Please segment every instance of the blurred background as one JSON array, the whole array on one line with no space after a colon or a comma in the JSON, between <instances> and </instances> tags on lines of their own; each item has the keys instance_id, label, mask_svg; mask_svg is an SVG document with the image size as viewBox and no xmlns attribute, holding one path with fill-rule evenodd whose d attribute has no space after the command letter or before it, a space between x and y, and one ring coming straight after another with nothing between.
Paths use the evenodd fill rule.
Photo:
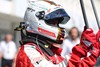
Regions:
<instances>
[{"instance_id":1,"label":"blurred background","mask_svg":"<svg viewBox=\"0 0 100 67\"><path fill-rule=\"evenodd\" d=\"M16 44L17 48L21 45L19 45L20 36L20 32L15 32L14 29L17 25L18 26L21 21L23 21L24 14L28 4L28 0L0 0L0 41L4 40L5 34L8 33L12 33L13 35L13 40ZM71 18L69 22L67 24L63 25L66 29L68 32L72 27L76 27L78 28L80 33L83 31L84 27L84 22L80 6L79 0L52 0L62 5L66 10ZM86 12L88 19L89 25L95 32L95 34L98 30L97 24L95 18L92 8L90 1L91 0L84 0L86 11ZM94 1L97 11L99 17L100 19L100 0L94 0ZM100 63L98 60L97 67L98 65L99 67Z\"/></svg>"}]
</instances>

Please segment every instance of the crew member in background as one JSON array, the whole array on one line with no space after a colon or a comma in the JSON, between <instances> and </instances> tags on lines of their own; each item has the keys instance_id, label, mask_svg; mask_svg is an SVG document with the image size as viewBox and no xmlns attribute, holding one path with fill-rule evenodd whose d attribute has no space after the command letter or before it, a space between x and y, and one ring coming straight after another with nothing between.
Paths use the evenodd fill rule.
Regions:
<instances>
[{"instance_id":1,"label":"crew member in background","mask_svg":"<svg viewBox=\"0 0 100 67\"><path fill-rule=\"evenodd\" d=\"M63 50L62 53L63 56L68 55L72 52L72 48L77 44L79 44L80 41L79 36L79 32L77 28L76 27L72 27L69 32L69 38L65 39L62 45Z\"/></svg>"},{"instance_id":2,"label":"crew member in background","mask_svg":"<svg viewBox=\"0 0 100 67\"><path fill-rule=\"evenodd\" d=\"M12 67L13 61L15 57L17 49L16 50L16 45L12 40L12 35L11 34L7 34L5 37L5 41L1 41L0 44L0 56L1 54L0 58L2 59L1 63L2 61L1 66L3 67L7 67L5 66Z\"/></svg>"}]
</instances>

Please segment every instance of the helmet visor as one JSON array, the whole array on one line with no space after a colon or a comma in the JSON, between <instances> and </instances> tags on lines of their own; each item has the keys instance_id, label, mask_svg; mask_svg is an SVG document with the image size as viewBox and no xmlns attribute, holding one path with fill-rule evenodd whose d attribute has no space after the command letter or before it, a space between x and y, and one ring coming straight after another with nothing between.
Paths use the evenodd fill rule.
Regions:
<instances>
[{"instance_id":1,"label":"helmet visor","mask_svg":"<svg viewBox=\"0 0 100 67\"><path fill-rule=\"evenodd\" d=\"M48 21L52 20L56 20L54 19L59 20L57 21L61 24L63 24L67 23L70 18L69 16L64 9L59 9L55 11L48 14L49 15L44 16L44 20ZM52 24L50 22L46 22L48 24ZM52 23L53 23L53 22L52 21ZM55 24L55 23L54 22L54 24Z\"/></svg>"}]
</instances>

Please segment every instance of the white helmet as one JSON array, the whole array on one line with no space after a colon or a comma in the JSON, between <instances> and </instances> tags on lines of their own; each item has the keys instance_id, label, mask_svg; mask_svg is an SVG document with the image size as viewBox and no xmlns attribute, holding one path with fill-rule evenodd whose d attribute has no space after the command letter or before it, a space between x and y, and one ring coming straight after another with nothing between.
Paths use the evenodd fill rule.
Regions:
<instances>
[{"instance_id":1,"label":"white helmet","mask_svg":"<svg viewBox=\"0 0 100 67\"><path fill-rule=\"evenodd\" d=\"M58 25L60 24L64 24L67 23L70 18L69 16L63 8L62 6L55 3L51 1L44 0L42 1L34 1L36 2L32 1L30 2L25 14L24 20L25 24L28 24L28 26L26 30L29 32L35 33L36 34L41 35L45 37L50 39L59 43L62 43L63 40L62 39L64 38L65 34L64 28L62 28Z\"/></svg>"}]
</instances>

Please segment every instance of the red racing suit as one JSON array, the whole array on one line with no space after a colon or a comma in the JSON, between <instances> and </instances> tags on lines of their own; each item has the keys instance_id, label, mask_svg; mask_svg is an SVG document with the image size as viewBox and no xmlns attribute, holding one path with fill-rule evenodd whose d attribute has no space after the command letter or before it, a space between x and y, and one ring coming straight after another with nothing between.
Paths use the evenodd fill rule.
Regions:
<instances>
[{"instance_id":1,"label":"red racing suit","mask_svg":"<svg viewBox=\"0 0 100 67\"><path fill-rule=\"evenodd\" d=\"M97 56L95 56L95 55L91 53L85 51L81 46L77 45L72 49L72 52L70 56L63 57L65 58L62 60L62 58L59 54L59 57L56 52L55 54L55 58L56 62L59 58L60 59L63 61L61 61L57 64L54 64L51 60L47 60L49 59L44 55L42 54L40 50L38 50L38 47L33 43L28 43L22 46L21 47L18 53L16 61L16 67L93 67L94 66L96 62ZM89 53L88 57L87 55ZM54 50L56 51L56 49ZM57 60L56 59L57 57Z\"/></svg>"}]
</instances>

